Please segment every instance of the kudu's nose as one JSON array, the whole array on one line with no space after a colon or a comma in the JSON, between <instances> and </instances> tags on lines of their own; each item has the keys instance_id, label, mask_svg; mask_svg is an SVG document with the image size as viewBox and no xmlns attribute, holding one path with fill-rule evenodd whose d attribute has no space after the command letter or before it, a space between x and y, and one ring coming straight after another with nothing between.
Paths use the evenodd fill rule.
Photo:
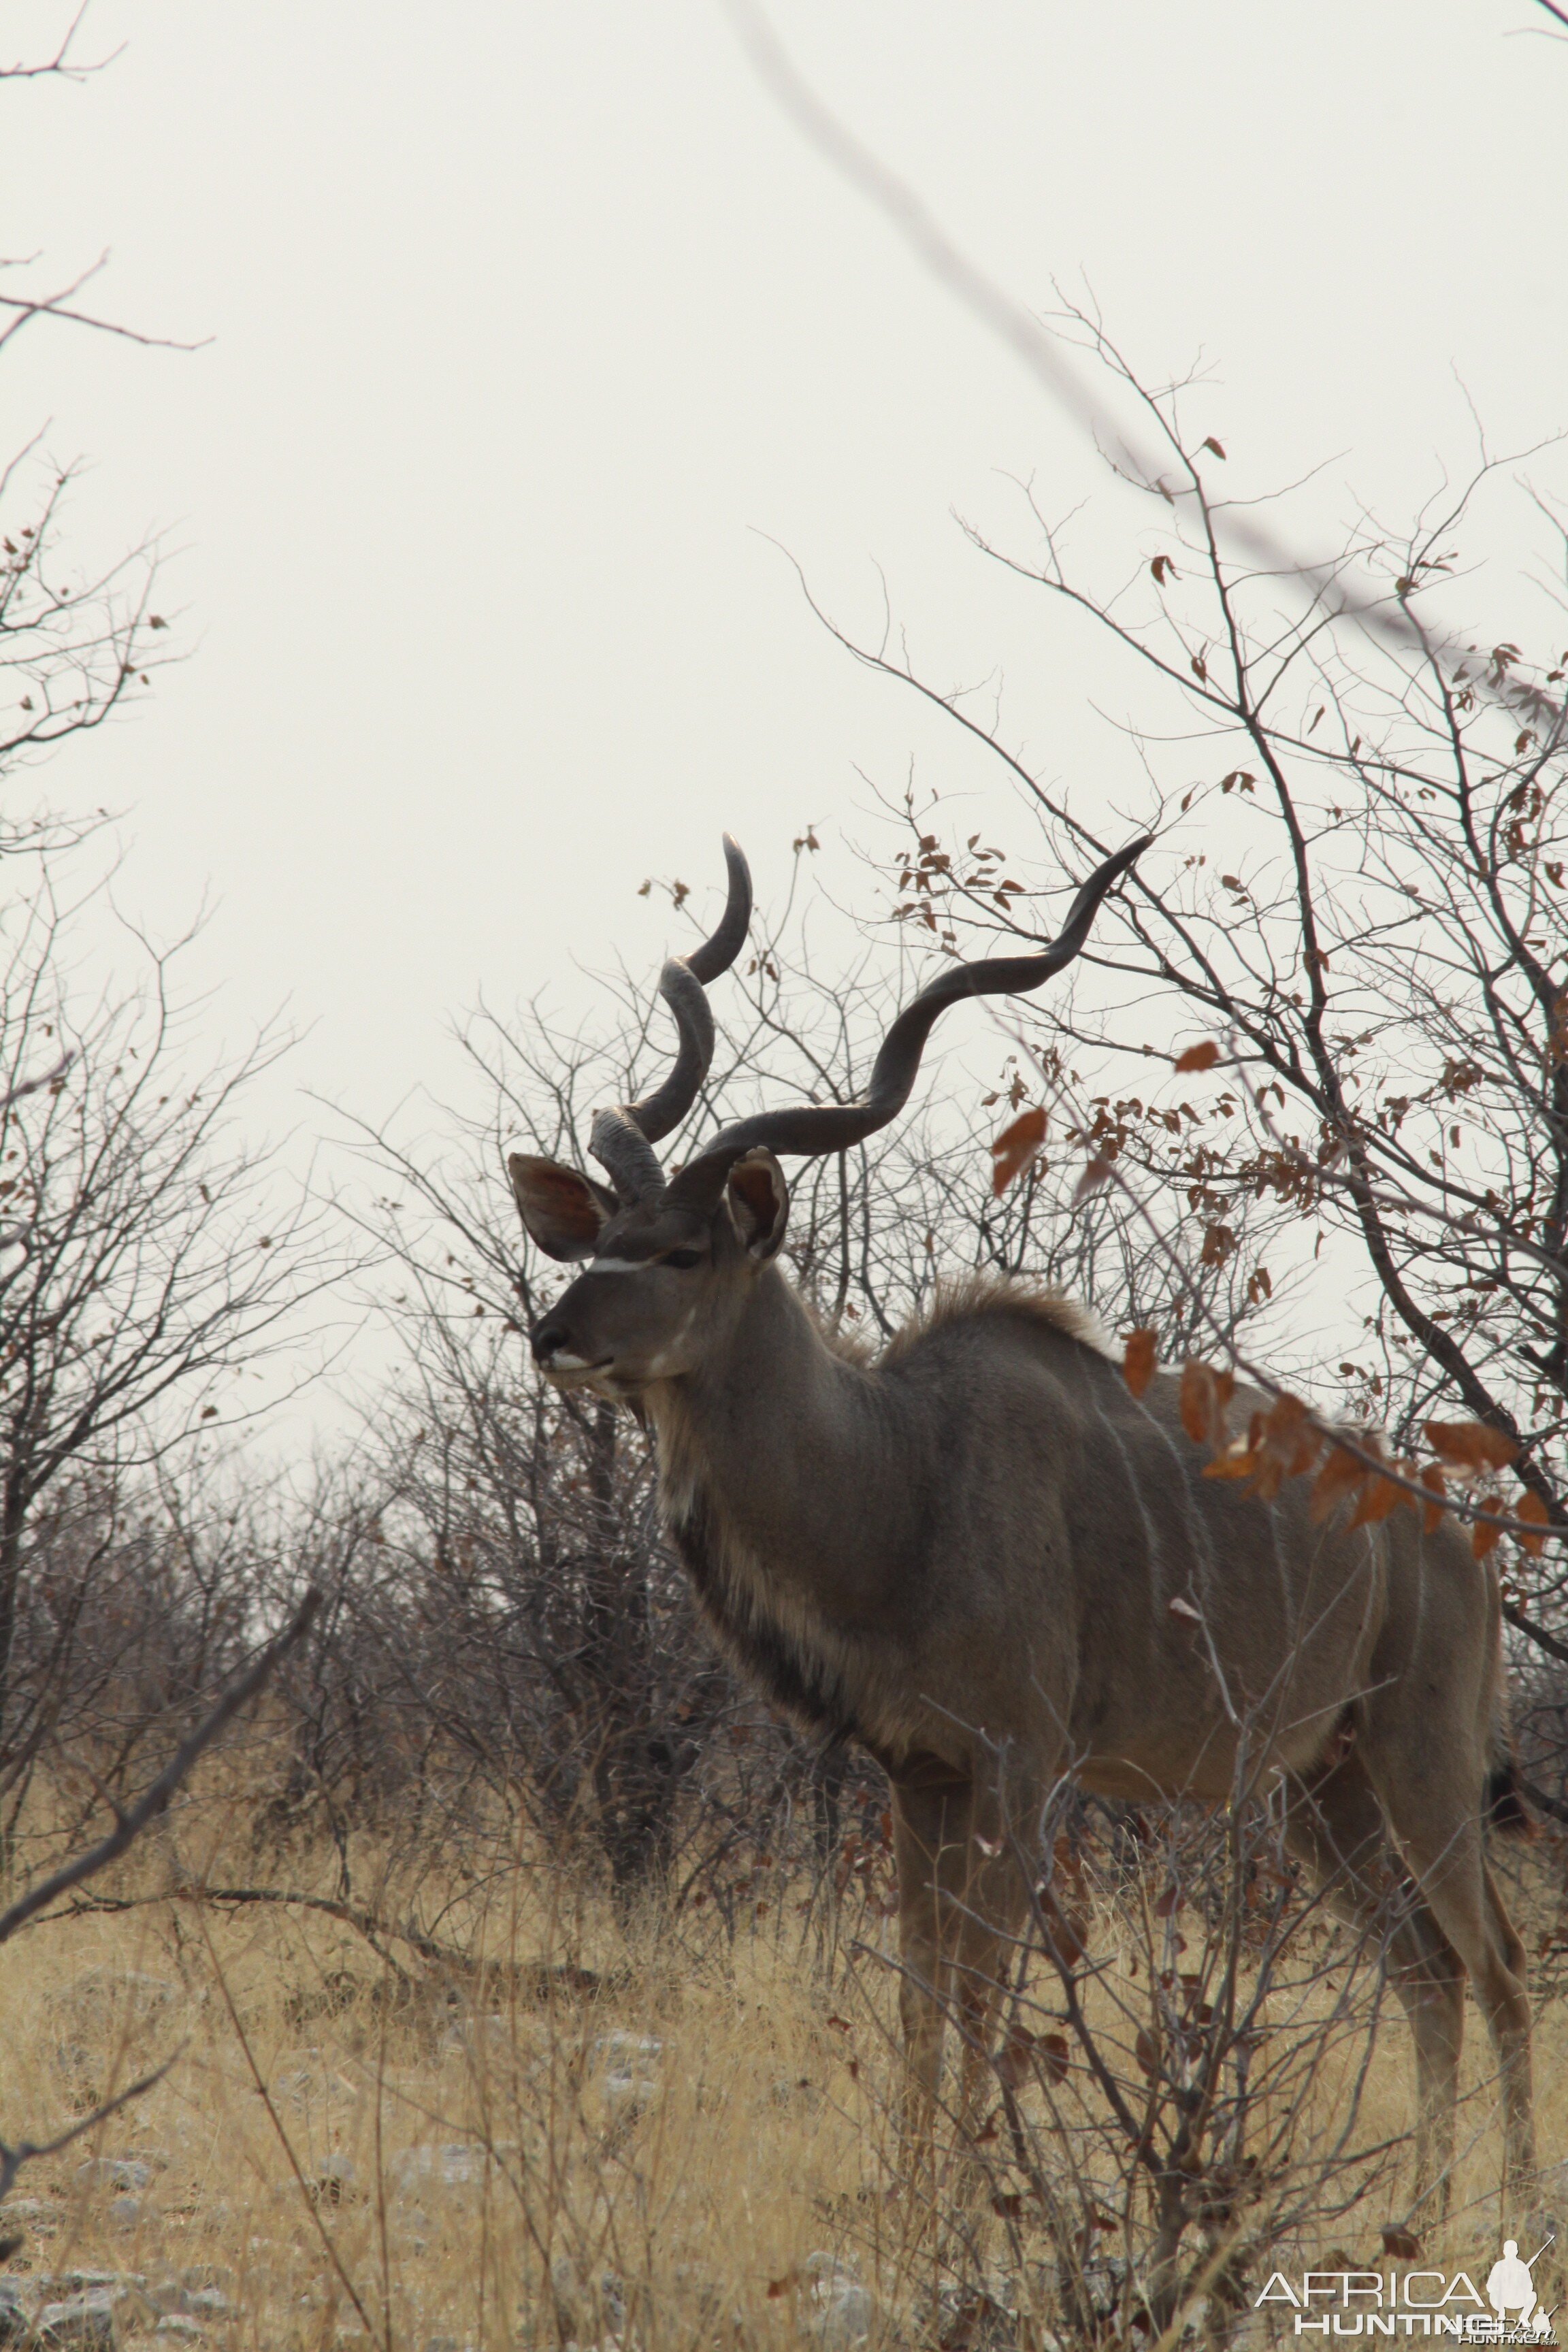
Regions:
<instances>
[{"instance_id":1,"label":"kudu's nose","mask_svg":"<svg viewBox=\"0 0 1568 2352\"><path fill-rule=\"evenodd\" d=\"M531 1348L535 1361L542 1365L547 1364L557 1349L563 1347L567 1336L564 1323L548 1317L534 1326L531 1338Z\"/></svg>"}]
</instances>

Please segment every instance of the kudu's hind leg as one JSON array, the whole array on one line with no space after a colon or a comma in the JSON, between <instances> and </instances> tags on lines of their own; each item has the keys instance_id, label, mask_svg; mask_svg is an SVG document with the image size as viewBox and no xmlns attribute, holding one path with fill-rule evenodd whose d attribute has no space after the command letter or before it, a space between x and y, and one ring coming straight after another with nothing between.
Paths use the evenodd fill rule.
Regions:
<instances>
[{"instance_id":1,"label":"kudu's hind leg","mask_svg":"<svg viewBox=\"0 0 1568 2352\"><path fill-rule=\"evenodd\" d=\"M1486 1861L1480 1811L1485 1759L1477 1746L1460 1737L1446 1741L1442 1726L1418 1725L1412 1712L1389 1707L1368 1725L1360 1744L1367 1768L1411 1871L1447 1938L1469 1973L1498 2059L1503 2114L1505 2192L1521 2193L1533 2185L1535 2174L1531 2053L1531 2018L1523 1948L1499 1894Z\"/></svg>"},{"instance_id":2,"label":"kudu's hind leg","mask_svg":"<svg viewBox=\"0 0 1568 2352\"><path fill-rule=\"evenodd\" d=\"M1025 1925L1028 1906L1026 1884L999 1822L991 1842L1004 1849L994 1858L973 1844L957 1922L954 1979L963 2042L962 2086L959 2111L960 2128L970 2141L980 2129L999 2087L993 2060L998 2023L1016 1948L1014 1939ZM984 1835L992 1826L984 1812L975 1826Z\"/></svg>"},{"instance_id":3,"label":"kudu's hind leg","mask_svg":"<svg viewBox=\"0 0 1568 2352\"><path fill-rule=\"evenodd\" d=\"M1504 1904L1483 1852L1479 1860L1486 1909L1487 1942L1491 1963L1484 1975L1472 1967L1471 1973L1487 2016L1502 2077L1507 2166L1510 2182L1517 2189L1533 2188L1536 2179L1531 2056L1531 2018L1525 1948Z\"/></svg>"},{"instance_id":4,"label":"kudu's hind leg","mask_svg":"<svg viewBox=\"0 0 1568 2352\"><path fill-rule=\"evenodd\" d=\"M1417 2089L1415 2206L1447 2210L1464 2016L1464 1966L1426 1903L1405 1881L1388 1841L1384 1812L1355 1752L1332 1769L1290 1785L1287 1820L1287 1842L1312 1871L1336 1911L1354 1926L1374 1931L1381 1923L1388 1934L1387 1968L1410 2024L1415 2047Z\"/></svg>"}]
</instances>

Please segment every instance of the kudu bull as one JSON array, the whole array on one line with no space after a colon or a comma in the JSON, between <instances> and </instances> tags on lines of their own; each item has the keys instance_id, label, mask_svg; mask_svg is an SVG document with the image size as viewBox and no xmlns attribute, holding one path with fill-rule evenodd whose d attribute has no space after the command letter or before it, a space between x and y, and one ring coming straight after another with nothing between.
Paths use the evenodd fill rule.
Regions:
<instances>
[{"instance_id":1,"label":"kudu bull","mask_svg":"<svg viewBox=\"0 0 1568 2352\"><path fill-rule=\"evenodd\" d=\"M704 990L738 955L751 918L745 859L728 837L729 906L713 938L660 976L680 1043L671 1076L645 1100L596 1115L591 1146L612 1186L549 1160L514 1155L509 1170L525 1228L543 1252L584 1269L534 1327L531 1349L552 1381L637 1404L655 1430L667 1523L721 1643L773 1701L818 1734L854 1734L889 1775L900 1892L903 2021L917 2107L939 2088L944 2004L956 1990L982 2042L1003 1938L1020 1926L1029 1896L1003 1827L1037 1816L1064 1774L1110 1798L1231 1798L1243 1739L1252 1782L1284 1798L1291 1843L1351 1916L1381 1920L1416 2048L1419 2190L1447 2189L1468 1970L1500 2063L1508 2176L1518 2186L1534 2171L1524 1958L1483 1853L1483 1810L1506 1813L1497 1583L1447 1519L1428 1534L1410 1510L1352 1530L1344 1512L1315 1527L1301 1478L1270 1502L1203 1475L1205 1455L1183 1432L1173 1377L1133 1395L1081 1314L1058 1297L1007 1284L969 1285L898 1338L874 1367L834 1344L779 1269L789 1202L778 1156L842 1151L889 1121L907 1102L931 1024L955 1001L1033 990L1081 950L1099 904L1145 844L1109 858L1080 889L1059 937L1040 953L952 966L910 1002L887 1034L862 1102L768 1111L728 1127L668 1180L653 1149L690 1110L710 1064L715 1033ZM1261 1399L1239 1391L1230 1410L1242 1428Z\"/></svg>"}]
</instances>

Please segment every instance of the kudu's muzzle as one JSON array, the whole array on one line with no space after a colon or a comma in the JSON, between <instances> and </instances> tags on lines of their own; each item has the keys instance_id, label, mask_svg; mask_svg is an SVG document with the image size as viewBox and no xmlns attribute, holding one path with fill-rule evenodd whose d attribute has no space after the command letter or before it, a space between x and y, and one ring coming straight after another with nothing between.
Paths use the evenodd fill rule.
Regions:
<instances>
[{"instance_id":1,"label":"kudu's muzzle","mask_svg":"<svg viewBox=\"0 0 1568 2352\"><path fill-rule=\"evenodd\" d=\"M530 1337L531 1349L535 1362L545 1374L584 1371L591 1369L589 1360L573 1347L570 1319L562 1314L561 1301L533 1326Z\"/></svg>"}]
</instances>

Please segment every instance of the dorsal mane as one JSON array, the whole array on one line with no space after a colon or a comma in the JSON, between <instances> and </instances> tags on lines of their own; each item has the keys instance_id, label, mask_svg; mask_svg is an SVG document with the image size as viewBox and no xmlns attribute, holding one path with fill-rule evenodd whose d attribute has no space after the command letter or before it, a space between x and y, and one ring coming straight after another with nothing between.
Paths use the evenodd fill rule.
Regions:
<instances>
[{"instance_id":1,"label":"dorsal mane","mask_svg":"<svg viewBox=\"0 0 1568 2352\"><path fill-rule=\"evenodd\" d=\"M986 1273L973 1273L939 1282L930 1306L898 1332L880 1360L893 1363L933 1334L954 1323L997 1318L1022 1321L1083 1345L1114 1361L1117 1351L1091 1310L1058 1289Z\"/></svg>"}]
</instances>

